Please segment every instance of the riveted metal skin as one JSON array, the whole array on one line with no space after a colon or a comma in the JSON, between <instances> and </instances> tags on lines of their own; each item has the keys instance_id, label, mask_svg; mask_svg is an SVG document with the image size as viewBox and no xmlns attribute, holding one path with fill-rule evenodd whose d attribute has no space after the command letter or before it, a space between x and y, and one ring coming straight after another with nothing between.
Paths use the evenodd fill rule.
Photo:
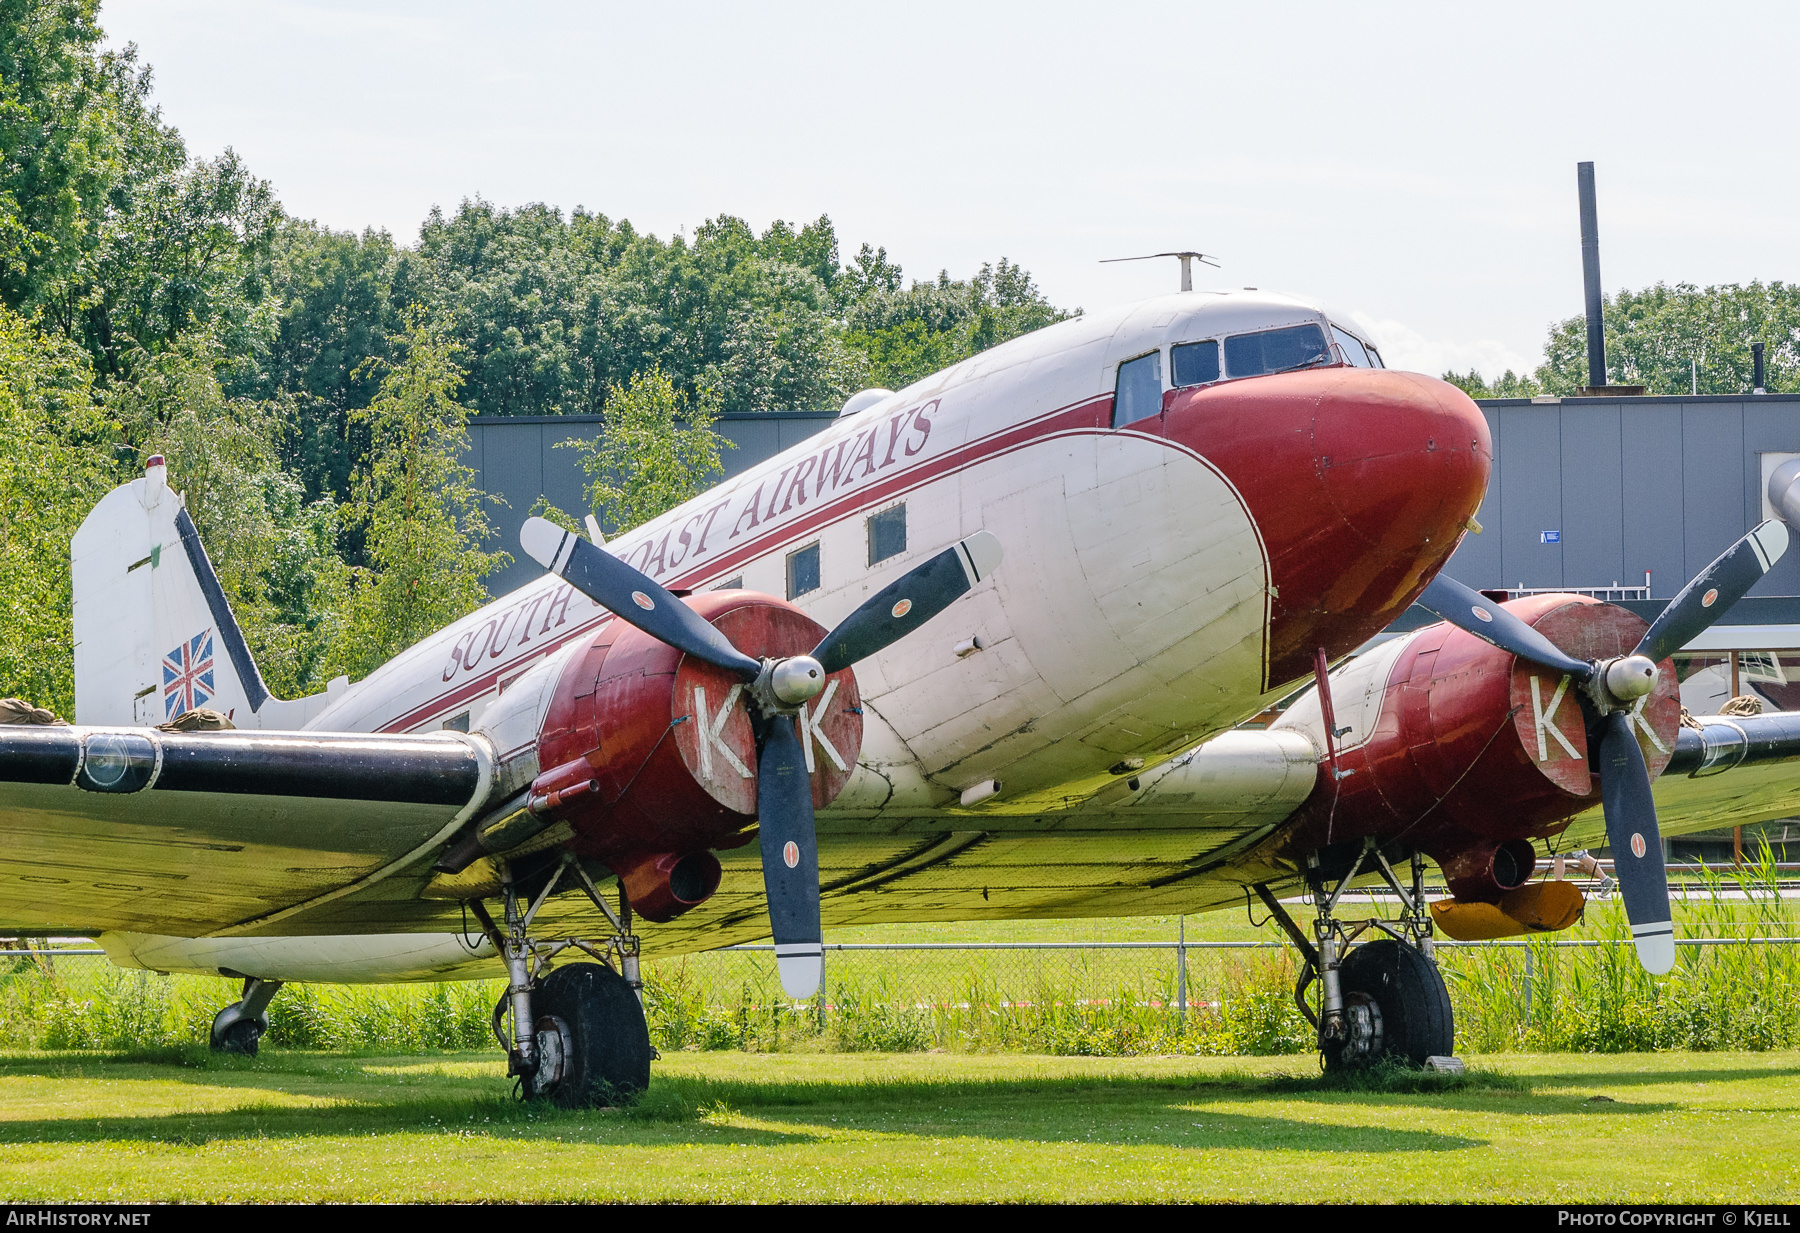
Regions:
<instances>
[{"instance_id":1,"label":"riveted metal skin","mask_svg":"<svg viewBox=\"0 0 1800 1233\"><path fill-rule=\"evenodd\" d=\"M1350 651L1397 619L1454 551L1487 486L1494 454L1483 414L1461 390L1433 378L1387 370L1332 368L1232 381L1166 393L1163 416L1144 423L1177 444L1188 445L1221 469L1242 496L1267 549L1271 589L1267 680L1274 684L1309 676L1315 649L1324 645L1333 657Z\"/></svg>"}]
</instances>

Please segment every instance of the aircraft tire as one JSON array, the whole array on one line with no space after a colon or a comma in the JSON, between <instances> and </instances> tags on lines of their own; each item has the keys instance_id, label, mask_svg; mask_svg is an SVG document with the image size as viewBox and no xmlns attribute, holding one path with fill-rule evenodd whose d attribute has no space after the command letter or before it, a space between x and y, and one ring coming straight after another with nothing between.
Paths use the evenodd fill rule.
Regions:
<instances>
[{"instance_id":1,"label":"aircraft tire","mask_svg":"<svg viewBox=\"0 0 1800 1233\"><path fill-rule=\"evenodd\" d=\"M1381 1018L1381 1056L1422 1066L1428 1057L1451 1055L1454 1047L1453 1010L1447 987L1436 965L1414 947L1386 938L1353 949L1340 968L1340 983L1345 995L1364 993L1378 1005Z\"/></svg>"},{"instance_id":2,"label":"aircraft tire","mask_svg":"<svg viewBox=\"0 0 1800 1233\"><path fill-rule=\"evenodd\" d=\"M601 964L583 963L560 967L549 973L533 998L533 1011L541 1024L553 1017L566 1034L561 1042L561 1074L555 1081L531 1093L565 1109L629 1105L648 1088L653 1051L644 1014L634 991L624 978Z\"/></svg>"},{"instance_id":3,"label":"aircraft tire","mask_svg":"<svg viewBox=\"0 0 1800 1233\"><path fill-rule=\"evenodd\" d=\"M252 1019L239 1019L226 1027L222 1034L212 1039L211 1046L215 1052L254 1057L258 1054L259 1041L264 1032L264 1025Z\"/></svg>"}]
</instances>

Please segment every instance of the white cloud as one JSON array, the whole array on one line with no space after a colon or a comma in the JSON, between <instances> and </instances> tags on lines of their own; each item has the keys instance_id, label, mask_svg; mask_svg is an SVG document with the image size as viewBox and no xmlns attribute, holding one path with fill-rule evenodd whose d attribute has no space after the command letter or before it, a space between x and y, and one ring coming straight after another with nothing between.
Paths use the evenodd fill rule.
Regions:
<instances>
[{"instance_id":1,"label":"white cloud","mask_svg":"<svg viewBox=\"0 0 1800 1233\"><path fill-rule=\"evenodd\" d=\"M1490 338L1467 340L1428 337L1400 320L1375 318L1362 312L1351 312L1351 320L1369 335L1380 349L1388 367L1438 376L1448 370L1466 372L1473 368L1491 381L1509 369L1522 375L1530 373L1542 362L1542 355L1528 355L1499 340Z\"/></svg>"}]
</instances>

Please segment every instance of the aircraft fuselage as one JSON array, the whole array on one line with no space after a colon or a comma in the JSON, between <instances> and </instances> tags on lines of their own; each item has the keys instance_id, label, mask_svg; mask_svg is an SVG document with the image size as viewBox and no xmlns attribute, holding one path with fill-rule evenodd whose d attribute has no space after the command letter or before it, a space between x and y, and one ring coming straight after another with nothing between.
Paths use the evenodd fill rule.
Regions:
<instances>
[{"instance_id":1,"label":"aircraft fuselage","mask_svg":"<svg viewBox=\"0 0 1800 1233\"><path fill-rule=\"evenodd\" d=\"M905 389L607 544L610 551L677 592L736 586L787 598L827 628L924 556L980 529L998 536L1007 565L925 631L858 666L866 717L861 762L835 809L954 808L962 791L990 779L1006 785L989 809L1025 808L1126 758L1161 759L1235 724L1309 675L1318 648L1336 660L1393 620L1450 554L1482 497L1493 455L1482 415L1458 389L1427 377L1340 363L1234 379L1232 339L1329 321L1317 308L1270 295L1186 293L1062 323L997 347ZM496 747L535 774L530 708L503 694L544 691L565 657L610 615L549 575L470 614L328 701L306 727L350 731L493 730ZM885 514L890 548L895 519L903 525L904 549L880 560L871 518ZM1115 405L1122 363L1157 374L1116 400L1138 417L1125 423ZM1192 352L1211 339L1223 345L1226 364L1195 374Z\"/></svg>"}]
</instances>

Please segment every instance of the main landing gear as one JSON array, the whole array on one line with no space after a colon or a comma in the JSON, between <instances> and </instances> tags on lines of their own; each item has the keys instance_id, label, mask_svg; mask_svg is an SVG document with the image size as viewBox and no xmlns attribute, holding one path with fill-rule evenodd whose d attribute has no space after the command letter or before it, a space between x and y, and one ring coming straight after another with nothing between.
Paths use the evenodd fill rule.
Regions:
<instances>
[{"instance_id":1,"label":"main landing gear","mask_svg":"<svg viewBox=\"0 0 1800 1233\"><path fill-rule=\"evenodd\" d=\"M1373 839L1369 839L1341 873L1327 868L1317 853L1310 857L1307 878L1315 916L1310 940L1264 884L1253 888L1304 957L1294 996L1300 1011L1316 1029L1319 1049L1327 1071L1340 1071L1369 1065L1386 1058L1449 1069L1454 1042L1453 1014L1448 992L1435 960L1431 922L1424 898L1424 858L1416 853L1411 856L1410 887L1404 887ZM1376 918L1347 923L1333 914L1345 889L1363 871L1379 872L1402 906L1397 922ZM1307 991L1316 982L1320 987L1317 1010L1308 1002ZM1355 940L1371 930L1387 935L1357 946Z\"/></svg>"},{"instance_id":2,"label":"main landing gear","mask_svg":"<svg viewBox=\"0 0 1800 1233\"><path fill-rule=\"evenodd\" d=\"M629 932L629 907L621 897L621 912L615 914L575 858L565 855L527 907L518 884L509 877L504 887L504 929L498 926L478 900L469 904L506 962L510 984L493 1012L493 1031L509 1058L508 1076L518 1076L524 1098L546 1100L566 1109L627 1104L647 1089L653 1051L642 1006L638 939ZM568 873L613 926L613 937L600 944L573 937L554 942L533 942L528 934L533 918ZM551 969L551 959L573 948L599 961Z\"/></svg>"},{"instance_id":3,"label":"main landing gear","mask_svg":"<svg viewBox=\"0 0 1800 1233\"><path fill-rule=\"evenodd\" d=\"M268 1005L282 986L282 981L245 978L241 999L220 1010L213 1019L210 1034L210 1048L216 1052L253 1056L257 1054L260 1039L269 1029Z\"/></svg>"}]
</instances>

